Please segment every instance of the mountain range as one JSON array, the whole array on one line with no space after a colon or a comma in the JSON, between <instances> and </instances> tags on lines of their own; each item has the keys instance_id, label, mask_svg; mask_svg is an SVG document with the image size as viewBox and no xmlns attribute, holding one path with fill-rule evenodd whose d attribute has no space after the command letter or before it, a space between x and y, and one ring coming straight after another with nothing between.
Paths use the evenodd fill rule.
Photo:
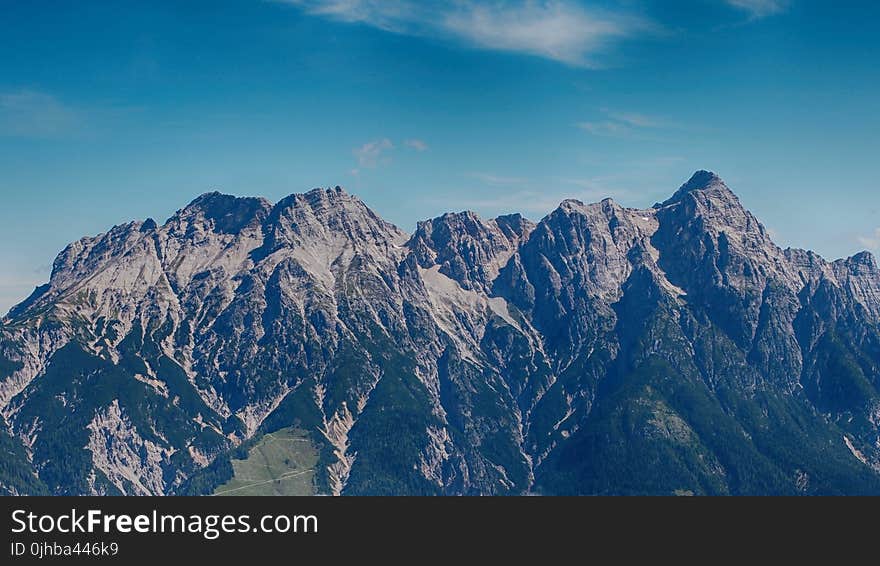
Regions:
<instances>
[{"instance_id":1,"label":"mountain range","mask_svg":"<svg viewBox=\"0 0 880 566\"><path fill-rule=\"evenodd\" d=\"M351 495L880 494L880 271L871 253L830 262L810 251L781 248L717 175L700 170L667 200L646 209L625 208L610 199L592 205L569 199L537 223L515 214L488 220L466 211L419 222L413 234L403 233L339 187L292 195L276 203L215 193L202 195L161 225L151 219L124 224L68 245L55 259L50 280L0 321L0 494L210 494L240 474L240 465L268 436L283 430L316 454L308 488L315 494ZM282 483L292 472L267 479Z\"/></svg>"}]
</instances>

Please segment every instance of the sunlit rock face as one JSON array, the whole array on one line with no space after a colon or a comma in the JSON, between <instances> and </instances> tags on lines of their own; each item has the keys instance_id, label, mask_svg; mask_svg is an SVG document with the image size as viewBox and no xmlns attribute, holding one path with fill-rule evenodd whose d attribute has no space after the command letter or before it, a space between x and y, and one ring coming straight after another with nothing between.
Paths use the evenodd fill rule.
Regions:
<instances>
[{"instance_id":1,"label":"sunlit rock face","mask_svg":"<svg viewBox=\"0 0 880 566\"><path fill-rule=\"evenodd\" d=\"M330 494L796 494L880 492L880 272L870 253L830 262L809 251L780 249L721 179L701 170L664 202L643 210L625 208L609 199L592 205L569 199L536 224L516 214L487 220L467 211L425 220L408 236L339 187L292 195L277 203L214 193L201 196L165 222L132 222L71 244L56 258L50 282L8 313L0 325L0 464L0 493L147 494L206 493L229 479L230 451L283 427L301 428L320 453L314 492Z\"/></svg>"}]
</instances>

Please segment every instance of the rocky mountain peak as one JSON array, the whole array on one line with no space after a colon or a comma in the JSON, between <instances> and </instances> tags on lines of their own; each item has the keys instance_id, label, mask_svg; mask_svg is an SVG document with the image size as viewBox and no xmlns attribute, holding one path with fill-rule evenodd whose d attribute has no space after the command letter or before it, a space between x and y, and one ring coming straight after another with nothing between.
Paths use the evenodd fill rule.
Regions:
<instances>
[{"instance_id":1,"label":"rocky mountain peak","mask_svg":"<svg viewBox=\"0 0 880 566\"><path fill-rule=\"evenodd\" d=\"M535 226L535 223L518 213L513 214L497 216L495 220L499 228L505 232L509 237L516 237L522 239L527 238Z\"/></svg>"},{"instance_id":2,"label":"rocky mountain peak","mask_svg":"<svg viewBox=\"0 0 880 566\"><path fill-rule=\"evenodd\" d=\"M113 227L105 233L83 238L66 246L59 254L54 261L50 281L50 286L53 291L59 291L78 283L84 278L94 274L102 268L105 264L123 256L131 250L143 238L144 226L150 227L148 223L139 221L134 221Z\"/></svg>"},{"instance_id":3,"label":"rocky mountain peak","mask_svg":"<svg viewBox=\"0 0 880 566\"><path fill-rule=\"evenodd\" d=\"M292 194L278 202L274 207L266 223L265 229L269 235L269 239L278 244L282 243L307 242L311 239L343 239L353 242L357 247L367 243L400 245L406 240L406 234L395 226L379 217L359 198L348 193L340 187L330 188L317 188L303 194Z\"/></svg>"},{"instance_id":4,"label":"rocky mountain peak","mask_svg":"<svg viewBox=\"0 0 880 566\"><path fill-rule=\"evenodd\" d=\"M692 207L697 206L710 209L717 208L743 208L736 195L716 173L704 170L698 171L667 200L654 206L660 208L685 202Z\"/></svg>"},{"instance_id":5,"label":"rocky mountain peak","mask_svg":"<svg viewBox=\"0 0 880 566\"><path fill-rule=\"evenodd\" d=\"M615 215L624 208L610 197L602 199L600 202L592 203L586 203L577 199L567 199L561 202L555 211L551 212L551 217L555 214L580 214L590 216L600 215L609 218Z\"/></svg>"},{"instance_id":6,"label":"rocky mountain peak","mask_svg":"<svg viewBox=\"0 0 880 566\"><path fill-rule=\"evenodd\" d=\"M57 258L52 278L0 325L0 441L21 445L13 467L18 483L7 484L9 466L0 466L0 492L36 492L18 480L32 478L52 494L213 493L235 476L235 447L290 428L319 456L306 491L331 494L674 493L880 493L880 333L880 273L870 253L830 263L811 251L782 250L716 174L700 170L665 203L646 210L626 208L608 198L594 205L568 199L536 225L516 213L487 220L467 210L420 222L411 238L338 186L290 195L277 203L214 193L203 194L159 227L153 220L129 223L71 244Z\"/></svg>"},{"instance_id":7,"label":"rocky mountain peak","mask_svg":"<svg viewBox=\"0 0 880 566\"><path fill-rule=\"evenodd\" d=\"M722 247L729 245L733 248L758 249L762 250L764 256L772 256L772 261L779 262L783 253L771 240L765 228L752 213L743 206L739 199L720 177L708 171L697 171L670 199L656 206L658 217L667 229L679 231L684 230L709 233L714 240L720 238Z\"/></svg>"},{"instance_id":8,"label":"rocky mountain peak","mask_svg":"<svg viewBox=\"0 0 880 566\"><path fill-rule=\"evenodd\" d=\"M490 290L492 282L520 244L527 239L535 225L518 214L502 216L495 219L485 220L471 210L455 213L447 213L436 218L420 222L408 245L415 255L421 267L427 269L438 264L440 272L455 280L465 289Z\"/></svg>"},{"instance_id":9,"label":"rocky mountain peak","mask_svg":"<svg viewBox=\"0 0 880 566\"><path fill-rule=\"evenodd\" d=\"M678 190L675 194L680 194L696 191L706 190L714 188L718 188L723 185L726 189L726 185L719 175L711 171L703 170L697 170Z\"/></svg>"},{"instance_id":10,"label":"rocky mountain peak","mask_svg":"<svg viewBox=\"0 0 880 566\"><path fill-rule=\"evenodd\" d=\"M302 199L308 202L313 206L332 204L338 204L350 202L357 202L363 204L358 197L351 195L343 187L338 186L323 188L315 188L302 194Z\"/></svg>"},{"instance_id":11,"label":"rocky mountain peak","mask_svg":"<svg viewBox=\"0 0 880 566\"><path fill-rule=\"evenodd\" d=\"M837 284L848 292L853 299L863 307L873 320L880 321L880 273L874 255L869 252L863 251L851 257L833 262L830 266Z\"/></svg>"},{"instance_id":12,"label":"rocky mountain peak","mask_svg":"<svg viewBox=\"0 0 880 566\"><path fill-rule=\"evenodd\" d=\"M697 170L692 176L679 190L689 191L698 190L703 190L718 185L724 185L723 180L714 172L706 170Z\"/></svg>"},{"instance_id":13,"label":"rocky mountain peak","mask_svg":"<svg viewBox=\"0 0 880 566\"><path fill-rule=\"evenodd\" d=\"M575 209L585 206L584 202L580 200L572 198L562 200L558 208L564 210L568 210Z\"/></svg>"},{"instance_id":14,"label":"rocky mountain peak","mask_svg":"<svg viewBox=\"0 0 880 566\"><path fill-rule=\"evenodd\" d=\"M854 255L846 260L847 264L853 267L861 268L868 272L878 273L878 268L875 256L870 251L863 251Z\"/></svg>"},{"instance_id":15,"label":"rocky mountain peak","mask_svg":"<svg viewBox=\"0 0 880 566\"><path fill-rule=\"evenodd\" d=\"M323 188L321 187L312 189L303 193L293 193L282 199L278 202L275 208L281 210L291 207L300 206L307 206L318 210L330 207L366 208L366 205L357 197L348 193L340 186Z\"/></svg>"},{"instance_id":16,"label":"rocky mountain peak","mask_svg":"<svg viewBox=\"0 0 880 566\"><path fill-rule=\"evenodd\" d=\"M214 191L200 195L184 208L180 210L170 219L168 223L181 222L188 224L204 222L208 228L218 233L233 234L239 232L248 225L261 222L267 217L272 205L268 200L260 197L239 197Z\"/></svg>"}]
</instances>

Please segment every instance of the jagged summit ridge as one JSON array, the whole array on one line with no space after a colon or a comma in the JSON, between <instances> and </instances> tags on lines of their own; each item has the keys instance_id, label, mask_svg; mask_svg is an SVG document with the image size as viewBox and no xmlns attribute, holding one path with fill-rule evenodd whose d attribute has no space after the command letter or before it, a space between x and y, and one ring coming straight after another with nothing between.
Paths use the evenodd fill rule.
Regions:
<instances>
[{"instance_id":1,"label":"jagged summit ridge","mask_svg":"<svg viewBox=\"0 0 880 566\"><path fill-rule=\"evenodd\" d=\"M439 271L456 280L463 288L489 291L501 268L506 264L521 242L527 240L535 224L518 214L507 215L488 220L484 220L471 210L458 213L448 213L436 218L420 222L407 245L413 250L420 265L424 268L439 265Z\"/></svg>"},{"instance_id":2,"label":"jagged summit ridge","mask_svg":"<svg viewBox=\"0 0 880 566\"><path fill-rule=\"evenodd\" d=\"M165 223L190 219L203 220L208 222L213 230L226 233L234 233L243 229L252 222L260 222L266 217L272 206L270 202L260 197L239 197L223 194L215 191L199 196L183 209L179 211Z\"/></svg>"},{"instance_id":3,"label":"jagged summit ridge","mask_svg":"<svg viewBox=\"0 0 880 566\"><path fill-rule=\"evenodd\" d=\"M733 193L720 176L713 172L705 170L699 170L693 174L691 178L686 182L666 201L658 206L667 206L681 201L688 195L695 193L704 193L727 200L733 199L738 200L735 194Z\"/></svg>"},{"instance_id":4,"label":"jagged summit ridge","mask_svg":"<svg viewBox=\"0 0 880 566\"><path fill-rule=\"evenodd\" d=\"M700 170L666 202L644 210L623 207L609 198L593 205L569 199L536 224L516 214L487 219L467 210L424 220L409 236L338 186L291 195L273 204L261 198L206 193L159 225L151 220L126 224L69 245L55 260L51 281L0 323L0 411L22 474L0 477L0 490L24 492L23 476L52 493L207 493L229 477L214 477L235 446L288 426L304 432L321 457L314 473L314 491L333 494L394 493L469 494L530 493L880 493L880 273L870 253L828 263L814 252L782 250L717 175Z\"/></svg>"},{"instance_id":5,"label":"jagged summit ridge","mask_svg":"<svg viewBox=\"0 0 880 566\"><path fill-rule=\"evenodd\" d=\"M678 193L691 192L697 190L705 190L723 185L727 187L723 180L714 172L706 170L697 170L688 181L679 188Z\"/></svg>"},{"instance_id":6,"label":"jagged summit ridge","mask_svg":"<svg viewBox=\"0 0 880 566\"><path fill-rule=\"evenodd\" d=\"M67 246L55 260L48 290L43 292L38 301L49 302L78 288L95 283L111 288L133 284L140 280L151 286L158 283L160 270L177 288L187 285L193 275L206 268L222 268L230 277L250 265L248 255L277 238L279 246L290 245L299 238L301 243L318 236L349 240L356 247L367 241L400 244L407 235L377 216L359 199L348 194L340 187L329 189L315 189L303 194L293 194L274 205L261 197L240 197L214 192L202 194L159 226L151 219L119 225L102 234L84 238ZM125 277L112 277L110 272L125 273ZM30 307L40 308L36 302ZM19 308L15 314L23 314Z\"/></svg>"}]
</instances>

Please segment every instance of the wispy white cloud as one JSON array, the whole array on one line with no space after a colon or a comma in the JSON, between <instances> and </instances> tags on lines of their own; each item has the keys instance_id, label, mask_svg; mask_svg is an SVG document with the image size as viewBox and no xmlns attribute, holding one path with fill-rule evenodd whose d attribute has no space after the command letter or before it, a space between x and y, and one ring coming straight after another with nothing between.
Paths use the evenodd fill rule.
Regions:
<instances>
[{"instance_id":1,"label":"wispy white cloud","mask_svg":"<svg viewBox=\"0 0 880 566\"><path fill-rule=\"evenodd\" d=\"M601 120L599 121L587 121L578 123L578 127L587 132L596 135L601 135L618 136L628 134L632 132L632 128L624 123L610 120Z\"/></svg>"},{"instance_id":2,"label":"wispy white cloud","mask_svg":"<svg viewBox=\"0 0 880 566\"><path fill-rule=\"evenodd\" d=\"M496 186L501 186L520 185L528 183L528 180L520 177L505 176L501 176L489 173L476 172L466 174L469 177L478 180L486 184Z\"/></svg>"},{"instance_id":3,"label":"wispy white cloud","mask_svg":"<svg viewBox=\"0 0 880 566\"><path fill-rule=\"evenodd\" d=\"M32 90L22 89L13 91L0 92L0 136L39 138L50 138L66 134L80 126L81 117L77 112L54 96L46 93Z\"/></svg>"},{"instance_id":4,"label":"wispy white cloud","mask_svg":"<svg viewBox=\"0 0 880 566\"><path fill-rule=\"evenodd\" d=\"M353 149L352 152L358 163L358 167L351 170L350 174L354 176L359 176L362 169L374 169L381 166L386 166L391 164L393 158L388 153L396 148L395 143L391 140L387 138L380 138L368 142L363 145ZM403 141L403 146L419 152L427 151L429 147L427 143L419 139L412 138Z\"/></svg>"},{"instance_id":5,"label":"wispy white cloud","mask_svg":"<svg viewBox=\"0 0 880 566\"><path fill-rule=\"evenodd\" d=\"M465 9L452 12L445 19L445 25L453 34L477 46L502 51L522 52L570 64L588 66L597 64L592 55L602 51L608 43L634 34L639 24L637 20L618 15L588 10L582 6L559 2L524 2L513 5L495 3L484 5L468 2Z\"/></svg>"},{"instance_id":6,"label":"wispy white cloud","mask_svg":"<svg viewBox=\"0 0 880 566\"><path fill-rule=\"evenodd\" d=\"M672 124L666 120L656 117L633 112L619 112L608 110L604 111L611 119L629 126L639 128L658 128L667 127Z\"/></svg>"},{"instance_id":7,"label":"wispy white cloud","mask_svg":"<svg viewBox=\"0 0 880 566\"><path fill-rule=\"evenodd\" d=\"M390 163L391 159L385 154L394 147L393 143L388 138L383 138L371 141L353 150L353 154L357 158L359 167L364 168L375 168L381 165L386 165Z\"/></svg>"},{"instance_id":8,"label":"wispy white cloud","mask_svg":"<svg viewBox=\"0 0 880 566\"><path fill-rule=\"evenodd\" d=\"M423 152L428 150L429 148L428 144L422 140L418 139L409 139L404 141L404 145L419 152Z\"/></svg>"},{"instance_id":9,"label":"wispy white cloud","mask_svg":"<svg viewBox=\"0 0 880 566\"><path fill-rule=\"evenodd\" d=\"M727 4L745 11L753 18L761 18L777 14L783 12L787 9L789 4L787 0L724 0Z\"/></svg>"},{"instance_id":10,"label":"wispy white cloud","mask_svg":"<svg viewBox=\"0 0 880 566\"><path fill-rule=\"evenodd\" d=\"M458 0L453 2L405 0L275 0L298 6L307 13L340 21L368 25L391 33L453 41L475 48L528 54L575 66L600 67L599 57L617 42L655 30L657 26L637 14L583 5L569 0L518 0L483 2L472 0Z\"/></svg>"},{"instance_id":11,"label":"wispy white cloud","mask_svg":"<svg viewBox=\"0 0 880 566\"><path fill-rule=\"evenodd\" d=\"M880 251L880 227L874 230L873 235L866 236L862 236L858 237L859 244L872 251Z\"/></svg>"},{"instance_id":12,"label":"wispy white cloud","mask_svg":"<svg viewBox=\"0 0 880 566\"><path fill-rule=\"evenodd\" d=\"M667 120L634 112L624 112L602 109L605 118L593 121L585 121L577 124L579 128L594 135L609 136L629 136L641 130L658 129L677 127L677 125Z\"/></svg>"}]
</instances>

